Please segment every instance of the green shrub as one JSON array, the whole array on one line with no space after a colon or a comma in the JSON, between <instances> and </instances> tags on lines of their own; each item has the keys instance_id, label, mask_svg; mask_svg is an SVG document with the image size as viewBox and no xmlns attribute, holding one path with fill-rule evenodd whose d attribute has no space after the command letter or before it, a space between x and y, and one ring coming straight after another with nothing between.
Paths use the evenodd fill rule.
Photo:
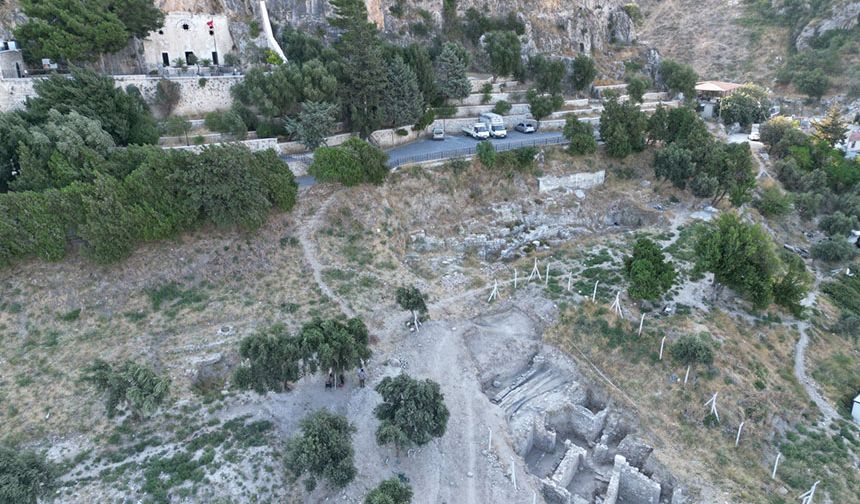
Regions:
<instances>
[{"instance_id":1,"label":"green shrub","mask_svg":"<svg viewBox=\"0 0 860 504\"><path fill-rule=\"evenodd\" d=\"M845 237L837 235L832 238L818 243L812 246L811 253L814 258L828 262L841 262L849 260L853 258L857 255L858 250L856 246L848 241Z\"/></svg>"},{"instance_id":2,"label":"green shrub","mask_svg":"<svg viewBox=\"0 0 860 504\"><path fill-rule=\"evenodd\" d=\"M853 230L860 229L860 223L856 216L848 216L838 210L832 214L822 217L819 222L819 228L830 236L837 235L850 235Z\"/></svg>"},{"instance_id":3,"label":"green shrub","mask_svg":"<svg viewBox=\"0 0 860 504\"><path fill-rule=\"evenodd\" d=\"M0 444L0 502L7 504L35 504L53 491L55 475L55 468L45 460L44 456L28 451Z\"/></svg>"},{"instance_id":4,"label":"green shrub","mask_svg":"<svg viewBox=\"0 0 860 504\"><path fill-rule=\"evenodd\" d=\"M412 500L412 490L408 483L402 482L399 479L393 478L383 481L366 496L363 504L409 504Z\"/></svg>"},{"instance_id":5,"label":"green shrub","mask_svg":"<svg viewBox=\"0 0 860 504\"><path fill-rule=\"evenodd\" d=\"M339 182L347 186L353 186L365 183L369 183L379 185L383 183L389 172L387 164L387 155L380 149L358 138L351 138L339 146L335 147L318 147L314 153L314 160L309 169L310 174L325 182Z\"/></svg>"},{"instance_id":6,"label":"green shrub","mask_svg":"<svg viewBox=\"0 0 860 504\"><path fill-rule=\"evenodd\" d=\"M675 268L671 263L666 261L662 250L655 242L646 238L641 238L635 243L632 256L625 258L625 271L630 283L628 292L633 299L657 300L670 289L676 276Z\"/></svg>"},{"instance_id":7,"label":"green shrub","mask_svg":"<svg viewBox=\"0 0 860 504\"><path fill-rule=\"evenodd\" d=\"M511 110L512 106L510 103L504 100L500 100L493 106L492 112L501 115L506 115Z\"/></svg>"},{"instance_id":8,"label":"green shrub","mask_svg":"<svg viewBox=\"0 0 860 504\"><path fill-rule=\"evenodd\" d=\"M681 364L686 365L698 364L711 365L714 357L713 346L710 336L706 333L698 335L685 334L669 347L671 357Z\"/></svg>"},{"instance_id":9,"label":"green shrub","mask_svg":"<svg viewBox=\"0 0 860 504\"><path fill-rule=\"evenodd\" d=\"M765 188L760 198L754 201L754 206L764 215L768 217L777 217L786 215L792 211L792 198L790 194L783 194L776 186Z\"/></svg>"},{"instance_id":10,"label":"green shrub","mask_svg":"<svg viewBox=\"0 0 860 504\"><path fill-rule=\"evenodd\" d=\"M485 168L493 168L496 163L496 152L493 144L489 141L481 141L476 148L476 153L479 160Z\"/></svg>"},{"instance_id":11,"label":"green shrub","mask_svg":"<svg viewBox=\"0 0 860 504\"><path fill-rule=\"evenodd\" d=\"M481 95L482 93L481 102L482 104L486 104L490 102L492 96L493 87L491 83L485 83L481 89Z\"/></svg>"},{"instance_id":12,"label":"green shrub","mask_svg":"<svg viewBox=\"0 0 860 504\"><path fill-rule=\"evenodd\" d=\"M106 405L108 417L113 417L117 406L124 403L128 406L132 414L136 418L152 413L162 404L167 397L171 382L169 378L159 376L150 368L131 361L126 361L119 365L112 365L100 359L96 359L91 366L84 369L82 380L93 384L98 390L106 395Z\"/></svg>"},{"instance_id":13,"label":"green shrub","mask_svg":"<svg viewBox=\"0 0 860 504\"><path fill-rule=\"evenodd\" d=\"M563 136L570 141L568 148L568 152L572 155L582 155L595 153L597 149L597 143L594 137L594 130L591 124L586 122L580 121L573 115L569 115L566 119L563 131Z\"/></svg>"},{"instance_id":14,"label":"green shrub","mask_svg":"<svg viewBox=\"0 0 860 504\"><path fill-rule=\"evenodd\" d=\"M226 111L218 111L210 112L205 115L204 122L205 126L212 131L228 134L235 139L242 140L246 138L248 129L241 117L236 111L232 110Z\"/></svg>"}]
</instances>

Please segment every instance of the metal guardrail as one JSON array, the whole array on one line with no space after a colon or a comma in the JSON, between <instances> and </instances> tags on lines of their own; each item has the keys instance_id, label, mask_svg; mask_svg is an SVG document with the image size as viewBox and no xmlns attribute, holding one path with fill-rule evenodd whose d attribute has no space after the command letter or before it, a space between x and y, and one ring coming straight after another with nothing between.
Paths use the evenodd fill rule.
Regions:
<instances>
[{"instance_id":1,"label":"metal guardrail","mask_svg":"<svg viewBox=\"0 0 860 504\"><path fill-rule=\"evenodd\" d=\"M389 159L387 163L390 168L396 168L408 164L439 160L452 159L471 156L476 154L478 142L474 146L444 151L431 152L409 156L398 157L393 159ZM570 143L567 139L561 136L530 140L510 141L503 143L495 142L491 143L497 152L501 152L523 148L553 145L558 145Z\"/></svg>"}]
</instances>

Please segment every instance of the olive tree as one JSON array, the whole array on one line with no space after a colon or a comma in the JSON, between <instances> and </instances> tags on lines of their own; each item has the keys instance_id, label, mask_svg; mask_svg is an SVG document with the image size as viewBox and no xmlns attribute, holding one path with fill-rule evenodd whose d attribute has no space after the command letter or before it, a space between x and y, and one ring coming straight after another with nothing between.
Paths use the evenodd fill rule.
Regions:
<instances>
[{"instance_id":1,"label":"olive tree","mask_svg":"<svg viewBox=\"0 0 860 504\"><path fill-rule=\"evenodd\" d=\"M301 433L287 442L286 457L286 467L297 478L306 473L310 476L303 483L309 492L316 487L317 478L324 478L332 487L340 489L353 480L357 472L354 463L354 449L352 445L352 436L356 429L344 416L331 413L325 410L320 410L301 420L299 426Z\"/></svg>"},{"instance_id":2,"label":"olive tree","mask_svg":"<svg viewBox=\"0 0 860 504\"><path fill-rule=\"evenodd\" d=\"M365 497L364 504L408 504L411 502L413 493L410 485L395 478L384 480Z\"/></svg>"},{"instance_id":3,"label":"olive tree","mask_svg":"<svg viewBox=\"0 0 860 504\"><path fill-rule=\"evenodd\" d=\"M400 307L411 312L413 320L413 326L417 332L421 324L419 317L427 312L427 308L424 294L414 285L398 287L395 292L395 297L396 301Z\"/></svg>"},{"instance_id":4,"label":"olive tree","mask_svg":"<svg viewBox=\"0 0 860 504\"><path fill-rule=\"evenodd\" d=\"M321 370L330 370L337 375L343 374L349 370L360 366L371 357L368 330L360 318L353 318L343 322L333 319L324 319L316 318L302 326L297 338L297 343L303 369L312 373Z\"/></svg>"},{"instance_id":5,"label":"olive tree","mask_svg":"<svg viewBox=\"0 0 860 504\"><path fill-rule=\"evenodd\" d=\"M261 394L269 391L282 392L288 388L288 383L297 380L300 375L299 359L300 355L295 339L290 336L283 325L279 324L246 337L240 343L239 354L243 361L239 367L234 371L233 381L236 386L243 389L252 389Z\"/></svg>"},{"instance_id":6,"label":"olive tree","mask_svg":"<svg viewBox=\"0 0 860 504\"><path fill-rule=\"evenodd\" d=\"M394 377L386 377L377 386L375 390L383 397L383 402L374 408L374 413L381 422L376 432L377 443L382 444L393 444L398 450L411 445L424 445L436 437L441 437L445 432L449 416L449 412L444 402L444 397L440 390L439 384L428 379L421 381L412 378L405 373Z\"/></svg>"}]
</instances>

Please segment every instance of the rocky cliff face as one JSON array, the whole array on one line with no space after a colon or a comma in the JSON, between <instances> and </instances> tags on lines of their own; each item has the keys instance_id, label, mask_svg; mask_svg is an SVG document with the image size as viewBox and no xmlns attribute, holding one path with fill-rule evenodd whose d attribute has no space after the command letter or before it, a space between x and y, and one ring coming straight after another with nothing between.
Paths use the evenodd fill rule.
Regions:
<instances>
[{"instance_id":1,"label":"rocky cliff face","mask_svg":"<svg viewBox=\"0 0 860 504\"><path fill-rule=\"evenodd\" d=\"M474 8L489 16L505 16L514 11L526 26L526 51L531 52L541 51L560 55L571 55L582 52L597 53L604 51L611 42L626 44L632 43L636 38L634 24L622 7L623 0L459 0L458 11L462 16L468 8ZM437 28L442 26L442 0L366 0L369 16L385 33L394 38L409 38L409 24L419 19L418 13L422 10L429 12ZM275 24L311 27L323 25L331 10L327 0L268 0L267 5L271 19ZM250 0L209 0L220 4L217 8L237 17L256 16L258 9L257 2ZM201 3L193 0L161 0L165 8L179 7L184 3L195 5ZM399 18L391 14L390 8L401 2L406 15Z\"/></svg>"},{"instance_id":2,"label":"rocky cliff face","mask_svg":"<svg viewBox=\"0 0 860 504\"><path fill-rule=\"evenodd\" d=\"M824 34L829 31L841 29L846 30L852 29L860 24L860 2L845 2L841 4L833 6L828 17L814 20L807 24L801 31L796 40L795 44L798 51L803 51L809 49L811 41L816 37Z\"/></svg>"}]
</instances>

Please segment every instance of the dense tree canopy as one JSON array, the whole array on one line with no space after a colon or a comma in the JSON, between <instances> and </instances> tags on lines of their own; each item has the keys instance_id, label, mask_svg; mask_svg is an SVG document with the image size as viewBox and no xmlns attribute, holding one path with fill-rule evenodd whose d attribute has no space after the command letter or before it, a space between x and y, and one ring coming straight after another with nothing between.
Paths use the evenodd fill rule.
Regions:
<instances>
[{"instance_id":1,"label":"dense tree canopy","mask_svg":"<svg viewBox=\"0 0 860 504\"><path fill-rule=\"evenodd\" d=\"M612 97L605 102L600 122L600 135L606 143L607 155L618 158L623 158L633 152L640 152L646 147L645 135L648 124L648 118L639 108L637 104L631 101L619 102L616 97Z\"/></svg>"},{"instance_id":2,"label":"dense tree canopy","mask_svg":"<svg viewBox=\"0 0 860 504\"><path fill-rule=\"evenodd\" d=\"M530 58L529 62L537 90L544 93L559 94L562 92L562 83L567 71L565 63L561 60L549 59L540 54Z\"/></svg>"},{"instance_id":3,"label":"dense tree canopy","mask_svg":"<svg viewBox=\"0 0 860 504\"><path fill-rule=\"evenodd\" d=\"M354 463L354 450L352 444L352 435L356 430L344 416L336 415L325 410L320 410L301 420L299 425L301 433L288 441L286 455L286 466L291 473L298 477L306 473L310 476L304 483L310 491L315 487L317 478L324 478L333 488L343 488L354 479L357 472Z\"/></svg>"},{"instance_id":4,"label":"dense tree canopy","mask_svg":"<svg viewBox=\"0 0 860 504\"><path fill-rule=\"evenodd\" d=\"M287 332L283 325L278 324L266 330L260 331L243 339L240 344L239 354L245 362L234 371L234 382L237 387L245 389L252 389L261 394L270 391L281 392L287 389L289 382L297 380L300 375L299 361L300 357L298 347L295 340Z\"/></svg>"},{"instance_id":5,"label":"dense tree canopy","mask_svg":"<svg viewBox=\"0 0 860 504\"><path fill-rule=\"evenodd\" d=\"M716 221L714 226L702 233L695 246L696 258L696 268L701 271L707 271L714 274L714 283L726 286L735 290L759 309L767 307L773 299L773 288L774 278L779 268L779 261L769 236L760 226L743 221L736 214L728 212L721 215Z\"/></svg>"},{"instance_id":6,"label":"dense tree canopy","mask_svg":"<svg viewBox=\"0 0 860 504\"><path fill-rule=\"evenodd\" d=\"M670 91L683 94L686 100L692 100L695 96L695 86L698 79L698 75L690 66L666 59L661 62L659 73L662 80L665 85Z\"/></svg>"},{"instance_id":7,"label":"dense tree canopy","mask_svg":"<svg viewBox=\"0 0 860 504\"><path fill-rule=\"evenodd\" d=\"M471 84L466 74L466 66L459 54L458 48L454 44L446 43L443 47L442 51L437 59L436 66L436 86L443 97L451 99L461 99L467 97L471 91Z\"/></svg>"},{"instance_id":8,"label":"dense tree canopy","mask_svg":"<svg viewBox=\"0 0 860 504\"><path fill-rule=\"evenodd\" d=\"M592 83L597 75L597 71L596 66L592 58L584 54L577 55L572 64L571 81L573 88L578 91L586 90Z\"/></svg>"},{"instance_id":9,"label":"dense tree canopy","mask_svg":"<svg viewBox=\"0 0 860 504\"><path fill-rule=\"evenodd\" d=\"M391 84L388 89L385 111L386 122L393 126L402 126L415 123L423 112L424 98L419 88L419 84L416 76L412 69L404 62L400 56L396 56L389 61L387 82Z\"/></svg>"},{"instance_id":10,"label":"dense tree canopy","mask_svg":"<svg viewBox=\"0 0 860 504\"><path fill-rule=\"evenodd\" d=\"M15 35L25 49L24 53L28 60L36 62L43 58L49 58L56 61L69 62L94 61L100 54L115 52L125 47L132 37L141 38L163 25L164 13L155 6L151 0L22 0L21 9L27 17L27 21L15 28Z\"/></svg>"},{"instance_id":11,"label":"dense tree canopy","mask_svg":"<svg viewBox=\"0 0 860 504\"><path fill-rule=\"evenodd\" d=\"M325 139L334 132L336 123L336 107L332 104L325 102L304 102L300 113L295 117L286 118L286 131L291 134L300 142L310 149L315 149L325 143Z\"/></svg>"},{"instance_id":12,"label":"dense tree canopy","mask_svg":"<svg viewBox=\"0 0 860 504\"><path fill-rule=\"evenodd\" d=\"M414 285L398 287L395 292L395 299L399 306L405 310L409 310L413 317L413 322L418 326L418 317L426 313L427 308L424 294Z\"/></svg>"},{"instance_id":13,"label":"dense tree canopy","mask_svg":"<svg viewBox=\"0 0 860 504\"><path fill-rule=\"evenodd\" d=\"M827 144L832 148L838 143L843 141L848 130L847 123L842 120L839 108L834 106L830 108L824 118L819 121L813 123L814 133L814 138Z\"/></svg>"},{"instance_id":14,"label":"dense tree canopy","mask_svg":"<svg viewBox=\"0 0 860 504\"><path fill-rule=\"evenodd\" d=\"M49 110L54 109L62 113L75 112L101 123L101 127L110 134L116 144L122 146L134 144L156 144L158 139L158 132L154 118L137 90L132 88L126 91L115 87L113 79L88 70L72 69L72 78L55 74L46 79L37 80L33 85L38 96L28 99L26 106L28 119L35 124L47 120Z\"/></svg>"},{"instance_id":15,"label":"dense tree canopy","mask_svg":"<svg viewBox=\"0 0 860 504\"><path fill-rule=\"evenodd\" d=\"M317 319L303 325L297 338L297 343L302 360L303 368L313 373L319 370L327 372L331 370L338 375L356 367L359 367L370 358L369 337L368 331L361 319L355 318L343 322L333 319Z\"/></svg>"},{"instance_id":16,"label":"dense tree canopy","mask_svg":"<svg viewBox=\"0 0 860 504\"><path fill-rule=\"evenodd\" d=\"M589 123L584 121L580 121L575 115L571 114L566 117L565 124L563 130L563 136L569 140L568 150L571 154L576 155L593 154L597 149L597 143L594 137L594 127Z\"/></svg>"},{"instance_id":17,"label":"dense tree canopy","mask_svg":"<svg viewBox=\"0 0 860 504\"><path fill-rule=\"evenodd\" d=\"M376 433L377 441L381 444L393 444L399 449L413 444L420 445L426 444L435 437L440 437L445 433L449 414L438 384L428 379L422 381L416 380L404 373L394 377L386 377L377 385L376 390L383 398L383 402L375 407L374 412L380 422Z\"/></svg>"},{"instance_id":18,"label":"dense tree canopy","mask_svg":"<svg viewBox=\"0 0 860 504\"><path fill-rule=\"evenodd\" d=\"M486 34L484 38L484 49L489 59L490 69L494 76L504 76L515 75L519 73L522 65L521 56L521 44L518 35L512 31L493 31Z\"/></svg>"},{"instance_id":19,"label":"dense tree canopy","mask_svg":"<svg viewBox=\"0 0 860 504\"><path fill-rule=\"evenodd\" d=\"M743 128L751 124L764 122L769 116L771 106L767 89L754 84L745 84L731 93L720 101L720 114L723 120L727 124L739 123Z\"/></svg>"}]
</instances>

